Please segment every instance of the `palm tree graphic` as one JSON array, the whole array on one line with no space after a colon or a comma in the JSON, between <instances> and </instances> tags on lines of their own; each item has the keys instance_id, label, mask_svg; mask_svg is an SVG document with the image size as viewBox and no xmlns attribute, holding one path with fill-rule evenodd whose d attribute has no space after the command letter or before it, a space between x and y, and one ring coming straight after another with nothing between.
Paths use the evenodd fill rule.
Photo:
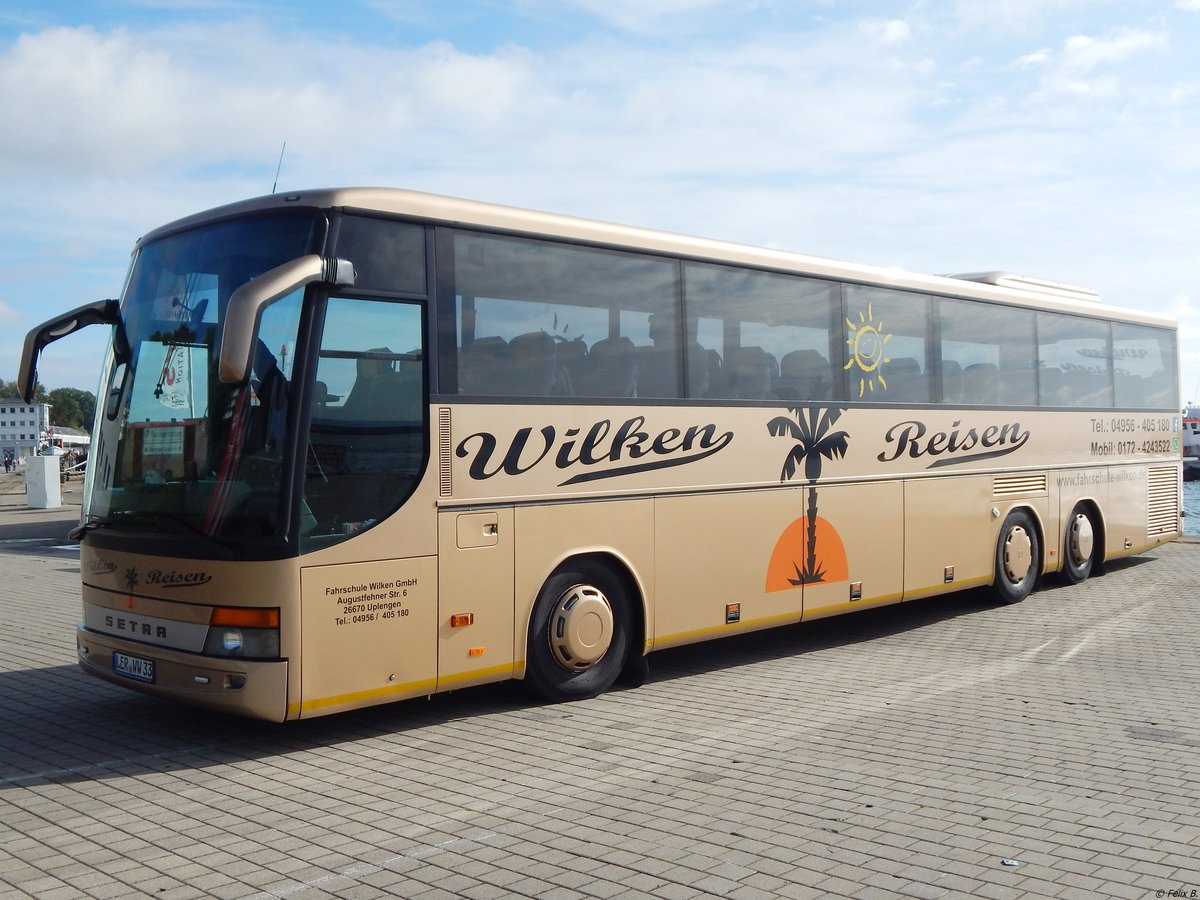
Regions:
<instances>
[{"instance_id":1,"label":"palm tree graphic","mask_svg":"<svg viewBox=\"0 0 1200 900\"><path fill-rule=\"evenodd\" d=\"M771 436L788 436L796 442L786 457L781 473L781 482L791 480L803 462L805 478L811 486L807 512L806 558L803 570L794 562L797 578L787 580L794 585L823 582L824 570L818 567L816 556L817 491L815 485L821 474L822 459L843 458L847 450L849 434L845 431L828 433L846 408L810 405L806 407L787 407L791 416L777 416L769 421L768 428Z\"/></svg>"}]
</instances>

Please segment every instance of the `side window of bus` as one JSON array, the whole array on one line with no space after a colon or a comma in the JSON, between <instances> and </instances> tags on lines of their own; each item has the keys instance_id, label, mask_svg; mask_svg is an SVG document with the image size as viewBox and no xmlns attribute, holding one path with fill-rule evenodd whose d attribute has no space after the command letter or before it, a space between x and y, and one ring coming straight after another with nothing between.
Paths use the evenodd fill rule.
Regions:
<instances>
[{"instance_id":1,"label":"side window of bus","mask_svg":"<svg viewBox=\"0 0 1200 900\"><path fill-rule=\"evenodd\" d=\"M846 389L850 400L903 403L929 403L934 397L929 349L930 298L920 294L847 284L845 288L845 341L847 349L845 372Z\"/></svg>"},{"instance_id":2,"label":"side window of bus","mask_svg":"<svg viewBox=\"0 0 1200 900\"><path fill-rule=\"evenodd\" d=\"M685 309L688 315L689 371L702 373L703 379L692 378L694 391L689 396L755 400L817 401L835 399L842 379L833 377L840 363L836 325L839 319L839 286L821 280L716 265L684 264Z\"/></svg>"},{"instance_id":3,"label":"side window of bus","mask_svg":"<svg viewBox=\"0 0 1200 900\"><path fill-rule=\"evenodd\" d=\"M1116 407L1134 407L1143 406L1162 409L1175 409L1174 399L1178 394L1176 383L1177 366L1175 348L1174 332L1159 328L1114 322L1112 326L1115 400Z\"/></svg>"},{"instance_id":4,"label":"side window of bus","mask_svg":"<svg viewBox=\"0 0 1200 900\"><path fill-rule=\"evenodd\" d=\"M1109 341L1109 323L1061 314L1039 313L1037 318L1039 380L1040 403L1045 406L1106 407L1113 403L1113 385Z\"/></svg>"},{"instance_id":5,"label":"side window of bus","mask_svg":"<svg viewBox=\"0 0 1200 900\"><path fill-rule=\"evenodd\" d=\"M327 303L315 378L311 393L311 422L306 451L305 500L300 531L303 551L327 546L365 529L397 508L415 487L425 461L424 429L425 401L422 308L420 304L333 297Z\"/></svg>"},{"instance_id":6,"label":"side window of bus","mask_svg":"<svg viewBox=\"0 0 1200 900\"><path fill-rule=\"evenodd\" d=\"M442 307L453 311L454 322L441 322L440 382L463 395L536 398L561 397L608 399L681 396L681 365L678 350L678 265L669 260L549 242L454 231L442 235L438 253L449 252L453 259L454 304Z\"/></svg>"},{"instance_id":7,"label":"side window of bus","mask_svg":"<svg viewBox=\"0 0 1200 900\"><path fill-rule=\"evenodd\" d=\"M355 267L355 284L358 289L422 295L426 294L425 249L425 230L422 225L346 214L342 219L337 244L337 256L351 260Z\"/></svg>"},{"instance_id":8,"label":"side window of bus","mask_svg":"<svg viewBox=\"0 0 1200 900\"><path fill-rule=\"evenodd\" d=\"M938 397L945 404L1034 406L1038 403L1034 324L1034 312L1011 307L1002 307L979 302L945 299L937 302L940 330L941 373Z\"/></svg>"}]
</instances>

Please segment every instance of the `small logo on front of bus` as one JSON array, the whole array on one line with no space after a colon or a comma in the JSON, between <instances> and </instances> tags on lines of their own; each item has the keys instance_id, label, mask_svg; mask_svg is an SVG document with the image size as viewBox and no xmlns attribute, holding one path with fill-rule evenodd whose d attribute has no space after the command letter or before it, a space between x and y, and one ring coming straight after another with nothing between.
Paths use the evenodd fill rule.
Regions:
<instances>
[{"instance_id":1,"label":"small logo on front of bus","mask_svg":"<svg viewBox=\"0 0 1200 900\"><path fill-rule=\"evenodd\" d=\"M136 568L131 567L125 570L124 576L127 592L127 597L126 606L131 609L135 607L135 601L133 592L137 585L139 580L138 574Z\"/></svg>"},{"instance_id":2,"label":"small logo on front of bus","mask_svg":"<svg viewBox=\"0 0 1200 900\"><path fill-rule=\"evenodd\" d=\"M193 571L183 572L172 570L152 570L147 575L147 584L169 589L191 587L206 584L212 580L212 576L202 571Z\"/></svg>"}]
</instances>

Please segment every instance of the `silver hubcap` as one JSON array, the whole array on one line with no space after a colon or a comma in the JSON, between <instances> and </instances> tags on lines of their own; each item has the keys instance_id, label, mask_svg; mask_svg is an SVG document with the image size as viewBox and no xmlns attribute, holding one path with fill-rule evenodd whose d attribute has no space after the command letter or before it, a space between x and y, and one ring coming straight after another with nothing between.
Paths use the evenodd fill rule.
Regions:
<instances>
[{"instance_id":1,"label":"silver hubcap","mask_svg":"<svg viewBox=\"0 0 1200 900\"><path fill-rule=\"evenodd\" d=\"M1085 514L1077 514L1071 524L1069 543L1069 550L1073 564L1079 566L1087 562L1092 556L1094 544L1094 535L1090 519Z\"/></svg>"},{"instance_id":2,"label":"silver hubcap","mask_svg":"<svg viewBox=\"0 0 1200 900\"><path fill-rule=\"evenodd\" d=\"M549 620L549 636L551 648L556 661L564 668L571 671L585 671L604 658L613 640L614 620L611 604L603 592L590 585L577 585L568 589L559 599Z\"/></svg>"},{"instance_id":3,"label":"silver hubcap","mask_svg":"<svg viewBox=\"0 0 1200 900\"><path fill-rule=\"evenodd\" d=\"M1032 561L1032 540L1025 528L1021 526L1015 526L1006 535L1004 545L1004 565L1005 573L1009 580L1015 584L1021 582L1026 576L1029 571Z\"/></svg>"}]
</instances>

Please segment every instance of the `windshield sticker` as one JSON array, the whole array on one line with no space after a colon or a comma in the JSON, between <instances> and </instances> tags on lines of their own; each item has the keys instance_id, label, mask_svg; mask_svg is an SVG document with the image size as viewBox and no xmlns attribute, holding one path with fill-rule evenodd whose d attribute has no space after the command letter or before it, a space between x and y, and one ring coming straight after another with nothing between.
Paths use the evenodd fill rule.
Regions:
<instances>
[{"instance_id":1,"label":"windshield sticker","mask_svg":"<svg viewBox=\"0 0 1200 900\"><path fill-rule=\"evenodd\" d=\"M167 343L152 340L141 343L138 364L139 375L130 400L129 419L131 423L162 423L202 417L206 414L209 400L208 369L208 348L204 346Z\"/></svg>"}]
</instances>

